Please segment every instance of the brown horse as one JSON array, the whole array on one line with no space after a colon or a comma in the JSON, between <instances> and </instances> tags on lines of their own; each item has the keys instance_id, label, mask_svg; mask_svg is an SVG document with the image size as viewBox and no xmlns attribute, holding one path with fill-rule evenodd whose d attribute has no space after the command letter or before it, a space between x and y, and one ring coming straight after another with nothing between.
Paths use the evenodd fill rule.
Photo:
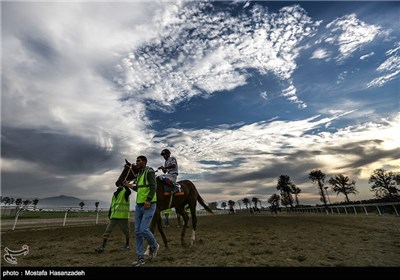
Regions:
<instances>
[{"instance_id":1,"label":"brown horse","mask_svg":"<svg viewBox=\"0 0 400 280\"><path fill-rule=\"evenodd\" d=\"M171 201L171 192L165 192L163 184L158 178L157 181L156 194L157 196L156 209L151 226L151 230L154 234L155 227L156 225L162 237L165 247L168 248L168 242L163 229L161 215L161 211L170 208L175 208L177 213L183 217L184 223L181 234L181 244L185 247L185 235L189 219L188 215L184 209L185 205L189 205L192 221L192 232L190 245L193 245L195 238L195 234L197 227L197 222L196 209L197 201L207 211L212 214L213 214L212 210L206 205L203 199L198 192L194 184L189 180L178 181L181 187L181 192L174 194ZM125 163L124 168L117 181L115 182L116 186L122 186L125 181L132 181L136 176L138 172L137 167L125 159L126 165Z\"/></svg>"}]
</instances>

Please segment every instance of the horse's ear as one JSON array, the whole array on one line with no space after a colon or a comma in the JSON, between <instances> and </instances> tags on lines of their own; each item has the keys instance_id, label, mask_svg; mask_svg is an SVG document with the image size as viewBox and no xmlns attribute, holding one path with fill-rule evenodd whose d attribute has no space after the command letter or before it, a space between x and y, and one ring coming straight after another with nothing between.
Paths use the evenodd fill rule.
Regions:
<instances>
[{"instance_id":1,"label":"horse's ear","mask_svg":"<svg viewBox=\"0 0 400 280\"><path fill-rule=\"evenodd\" d=\"M128 159L125 159L126 164L131 165L131 163L126 160Z\"/></svg>"}]
</instances>

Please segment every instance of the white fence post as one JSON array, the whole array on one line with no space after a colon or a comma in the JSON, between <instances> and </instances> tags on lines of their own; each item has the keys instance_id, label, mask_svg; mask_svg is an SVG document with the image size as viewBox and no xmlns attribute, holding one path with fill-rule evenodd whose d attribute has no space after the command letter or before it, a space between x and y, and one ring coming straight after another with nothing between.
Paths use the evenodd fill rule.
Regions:
<instances>
[{"instance_id":1,"label":"white fence post","mask_svg":"<svg viewBox=\"0 0 400 280\"><path fill-rule=\"evenodd\" d=\"M98 222L99 214L100 210L97 210L96 223L97 226Z\"/></svg>"},{"instance_id":2,"label":"white fence post","mask_svg":"<svg viewBox=\"0 0 400 280\"><path fill-rule=\"evenodd\" d=\"M68 211L70 211L70 209L69 209L65 211L65 214L63 223L63 227L64 227L66 223L67 215Z\"/></svg>"},{"instance_id":3,"label":"white fence post","mask_svg":"<svg viewBox=\"0 0 400 280\"><path fill-rule=\"evenodd\" d=\"M381 213L378 205L375 205L377 209L380 216L383 215Z\"/></svg>"},{"instance_id":4,"label":"white fence post","mask_svg":"<svg viewBox=\"0 0 400 280\"><path fill-rule=\"evenodd\" d=\"M392 205L392 207L393 207L396 214L396 216L400 216L399 215L395 206L396 205Z\"/></svg>"},{"instance_id":5,"label":"white fence post","mask_svg":"<svg viewBox=\"0 0 400 280\"><path fill-rule=\"evenodd\" d=\"M26 209L23 208L19 208L17 211L14 224L12 230L14 231L15 228L17 223L18 219L20 213Z\"/></svg>"}]
</instances>

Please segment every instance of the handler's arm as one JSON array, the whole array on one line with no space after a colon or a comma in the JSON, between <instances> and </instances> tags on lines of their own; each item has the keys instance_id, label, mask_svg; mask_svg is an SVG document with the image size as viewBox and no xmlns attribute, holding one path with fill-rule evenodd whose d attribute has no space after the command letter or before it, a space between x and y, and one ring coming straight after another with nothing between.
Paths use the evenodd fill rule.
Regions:
<instances>
[{"instance_id":1,"label":"handler's arm","mask_svg":"<svg viewBox=\"0 0 400 280\"><path fill-rule=\"evenodd\" d=\"M149 185L150 190L148 195L146 199L146 201L151 202L155 194L156 190L156 178L155 173L153 169L149 169L147 174L147 178Z\"/></svg>"}]
</instances>

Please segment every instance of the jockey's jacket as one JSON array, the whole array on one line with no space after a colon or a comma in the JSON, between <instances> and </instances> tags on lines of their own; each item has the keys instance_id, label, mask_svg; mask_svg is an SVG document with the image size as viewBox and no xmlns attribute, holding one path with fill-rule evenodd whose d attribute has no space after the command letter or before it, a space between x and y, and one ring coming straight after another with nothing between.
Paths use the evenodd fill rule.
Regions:
<instances>
[{"instance_id":1,"label":"jockey's jacket","mask_svg":"<svg viewBox=\"0 0 400 280\"><path fill-rule=\"evenodd\" d=\"M145 203L148 195L150 191L149 184L147 179L147 175L148 171L154 172L151 168L147 167L145 167L145 169L140 175L136 182L137 190L137 197L136 202L137 204L144 203ZM155 202L157 201L157 197L155 193L151 201L151 202Z\"/></svg>"},{"instance_id":2,"label":"jockey's jacket","mask_svg":"<svg viewBox=\"0 0 400 280\"><path fill-rule=\"evenodd\" d=\"M127 190L123 189L118 193L117 197L113 194L111 205L111 210L110 219L114 218L115 219L129 219L130 215L130 199L126 200L125 197L125 193L126 191Z\"/></svg>"}]
</instances>

